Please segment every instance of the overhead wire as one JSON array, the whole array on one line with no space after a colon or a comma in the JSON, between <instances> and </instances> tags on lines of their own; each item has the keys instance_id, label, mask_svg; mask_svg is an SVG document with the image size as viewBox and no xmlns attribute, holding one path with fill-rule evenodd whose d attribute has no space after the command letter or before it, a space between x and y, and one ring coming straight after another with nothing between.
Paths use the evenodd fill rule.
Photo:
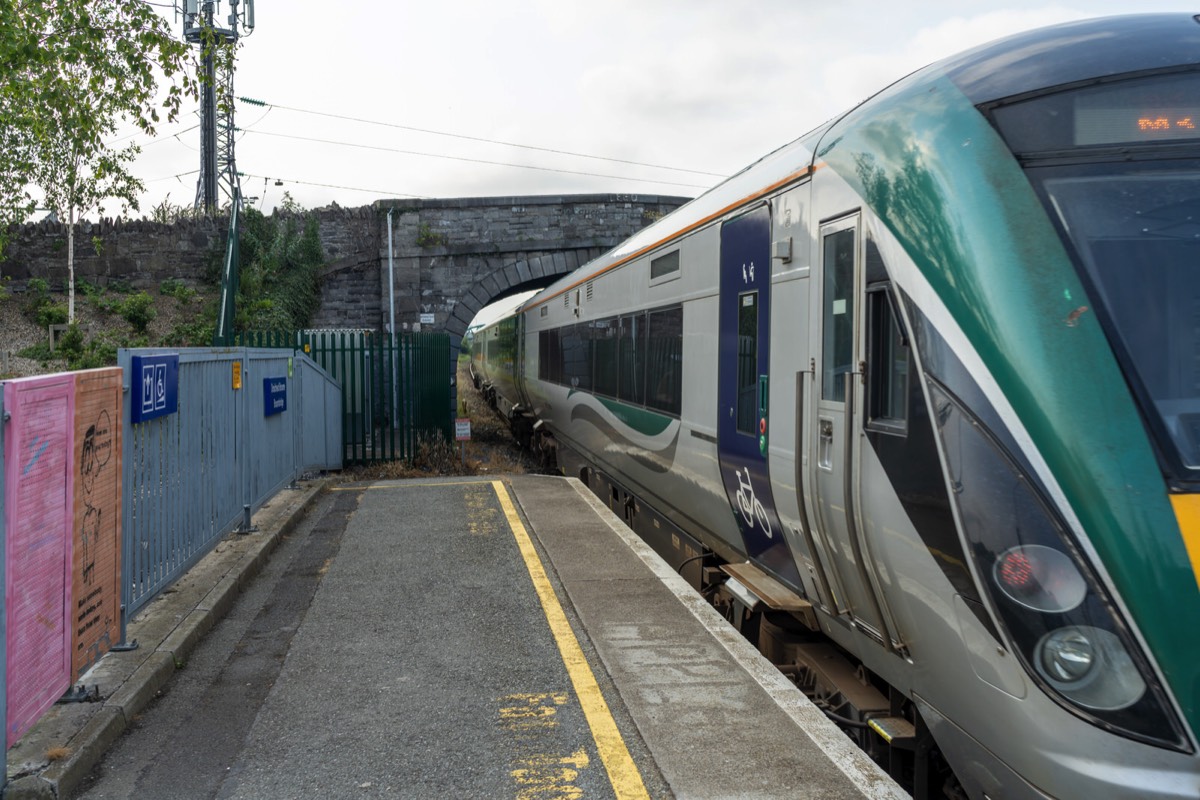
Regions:
<instances>
[{"instance_id":1,"label":"overhead wire","mask_svg":"<svg viewBox=\"0 0 1200 800\"><path fill-rule=\"evenodd\" d=\"M691 169L661 165L531 145L435 130L350 116L280 105L250 98L239 96L238 100L248 104L325 117L433 135L562 155L686 173L722 178L729 177L723 174Z\"/></svg>"},{"instance_id":2,"label":"overhead wire","mask_svg":"<svg viewBox=\"0 0 1200 800\"><path fill-rule=\"evenodd\" d=\"M315 143L334 145L362 149L482 164L581 176L607 178L632 182L648 183L660 185L708 189L708 184L694 184L646 178L636 178L614 175L497 161L408 150L374 145L370 145L267 131L244 131L247 133Z\"/></svg>"},{"instance_id":3,"label":"overhead wire","mask_svg":"<svg viewBox=\"0 0 1200 800\"><path fill-rule=\"evenodd\" d=\"M266 176L250 173L240 172L241 177L260 179L265 181L276 180L295 184L360 192L379 195L385 197L401 197L417 199L431 199L427 196L402 192L395 192L380 190L300 180L279 176Z\"/></svg>"}]
</instances>

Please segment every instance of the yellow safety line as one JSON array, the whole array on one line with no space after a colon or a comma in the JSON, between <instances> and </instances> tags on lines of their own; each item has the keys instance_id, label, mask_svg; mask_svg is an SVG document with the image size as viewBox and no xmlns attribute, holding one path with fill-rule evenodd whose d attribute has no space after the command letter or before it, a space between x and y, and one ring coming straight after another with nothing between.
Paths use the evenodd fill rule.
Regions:
<instances>
[{"instance_id":1,"label":"yellow safety line","mask_svg":"<svg viewBox=\"0 0 1200 800\"><path fill-rule=\"evenodd\" d=\"M497 479L492 484L522 555L568 673L580 702L596 745L618 800L649 797L640 774L625 744L578 642L569 624L533 544L514 507L505 486Z\"/></svg>"}]
</instances>

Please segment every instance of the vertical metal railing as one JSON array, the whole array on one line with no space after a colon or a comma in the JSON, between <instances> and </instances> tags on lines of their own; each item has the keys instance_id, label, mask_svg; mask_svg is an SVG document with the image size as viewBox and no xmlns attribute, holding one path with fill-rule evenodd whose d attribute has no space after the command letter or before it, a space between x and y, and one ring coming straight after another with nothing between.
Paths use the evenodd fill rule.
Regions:
<instances>
[{"instance_id":1,"label":"vertical metal railing","mask_svg":"<svg viewBox=\"0 0 1200 800\"><path fill-rule=\"evenodd\" d=\"M232 349L120 350L117 363L125 370L127 385L135 385L130 374L133 355L179 354L178 412L133 425L127 403L122 425L125 447L123 482L123 602L126 619L194 564L222 537L306 469L341 469L341 442L331 448L326 434L320 447L298 449L295 444L308 438L298 426L320 424L310 415L323 411L340 418L340 394L330 375L290 349ZM264 378L288 380L288 412L266 414ZM306 417L304 396L310 390L320 398ZM294 380L298 369L305 378Z\"/></svg>"},{"instance_id":2,"label":"vertical metal railing","mask_svg":"<svg viewBox=\"0 0 1200 800\"><path fill-rule=\"evenodd\" d=\"M445 334L426 333L382 335L367 331L271 332L247 332L239 335L238 344L251 348L289 346L306 353L342 386L342 436L347 464L412 459L422 438L451 438L451 383L453 375L449 339Z\"/></svg>"}]
</instances>

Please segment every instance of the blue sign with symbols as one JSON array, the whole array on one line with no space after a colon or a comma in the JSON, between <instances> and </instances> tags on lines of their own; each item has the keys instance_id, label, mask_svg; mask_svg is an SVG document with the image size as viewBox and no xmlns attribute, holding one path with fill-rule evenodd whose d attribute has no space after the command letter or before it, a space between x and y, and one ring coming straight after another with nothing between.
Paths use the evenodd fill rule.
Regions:
<instances>
[{"instance_id":1,"label":"blue sign with symbols","mask_svg":"<svg viewBox=\"0 0 1200 800\"><path fill-rule=\"evenodd\" d=\"M264 416L269 416L287 411L287 376L263 378L264 410Z\"/></svg>"},{"instance_id":2,"label":"blue sign with symbols","mask_svg":"<svg viewBox=\"0 0 1200 800\"><path fill-rule=\"evenodd\" d=\"M136 424L178 412L179 354L169 355L135 356L131 358L131 377L133 384L133 401L131 405L131 423Z\"/></svg>"}]
</instances>

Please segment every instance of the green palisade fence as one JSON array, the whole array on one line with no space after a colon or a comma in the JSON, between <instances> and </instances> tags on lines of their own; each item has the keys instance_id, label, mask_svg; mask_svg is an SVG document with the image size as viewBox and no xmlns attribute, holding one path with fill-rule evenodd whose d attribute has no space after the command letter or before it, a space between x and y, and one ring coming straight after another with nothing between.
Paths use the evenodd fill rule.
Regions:
<instances>
[{"instance_id":1,"label":"green palisade fence","mask_svg":"<svg viewBox=\"0 0 1200 800\"><path fill-rule=\"evenodd\" d=\"M398 334L392 337L367 331L254 331L237 334L237 345L248 347L288 347L305 352L340 383L343 401L343 435L346 464L412 459L421 438L452 438L450 352L449 336L437 333Z\"/></svg>"}]
</instances>

